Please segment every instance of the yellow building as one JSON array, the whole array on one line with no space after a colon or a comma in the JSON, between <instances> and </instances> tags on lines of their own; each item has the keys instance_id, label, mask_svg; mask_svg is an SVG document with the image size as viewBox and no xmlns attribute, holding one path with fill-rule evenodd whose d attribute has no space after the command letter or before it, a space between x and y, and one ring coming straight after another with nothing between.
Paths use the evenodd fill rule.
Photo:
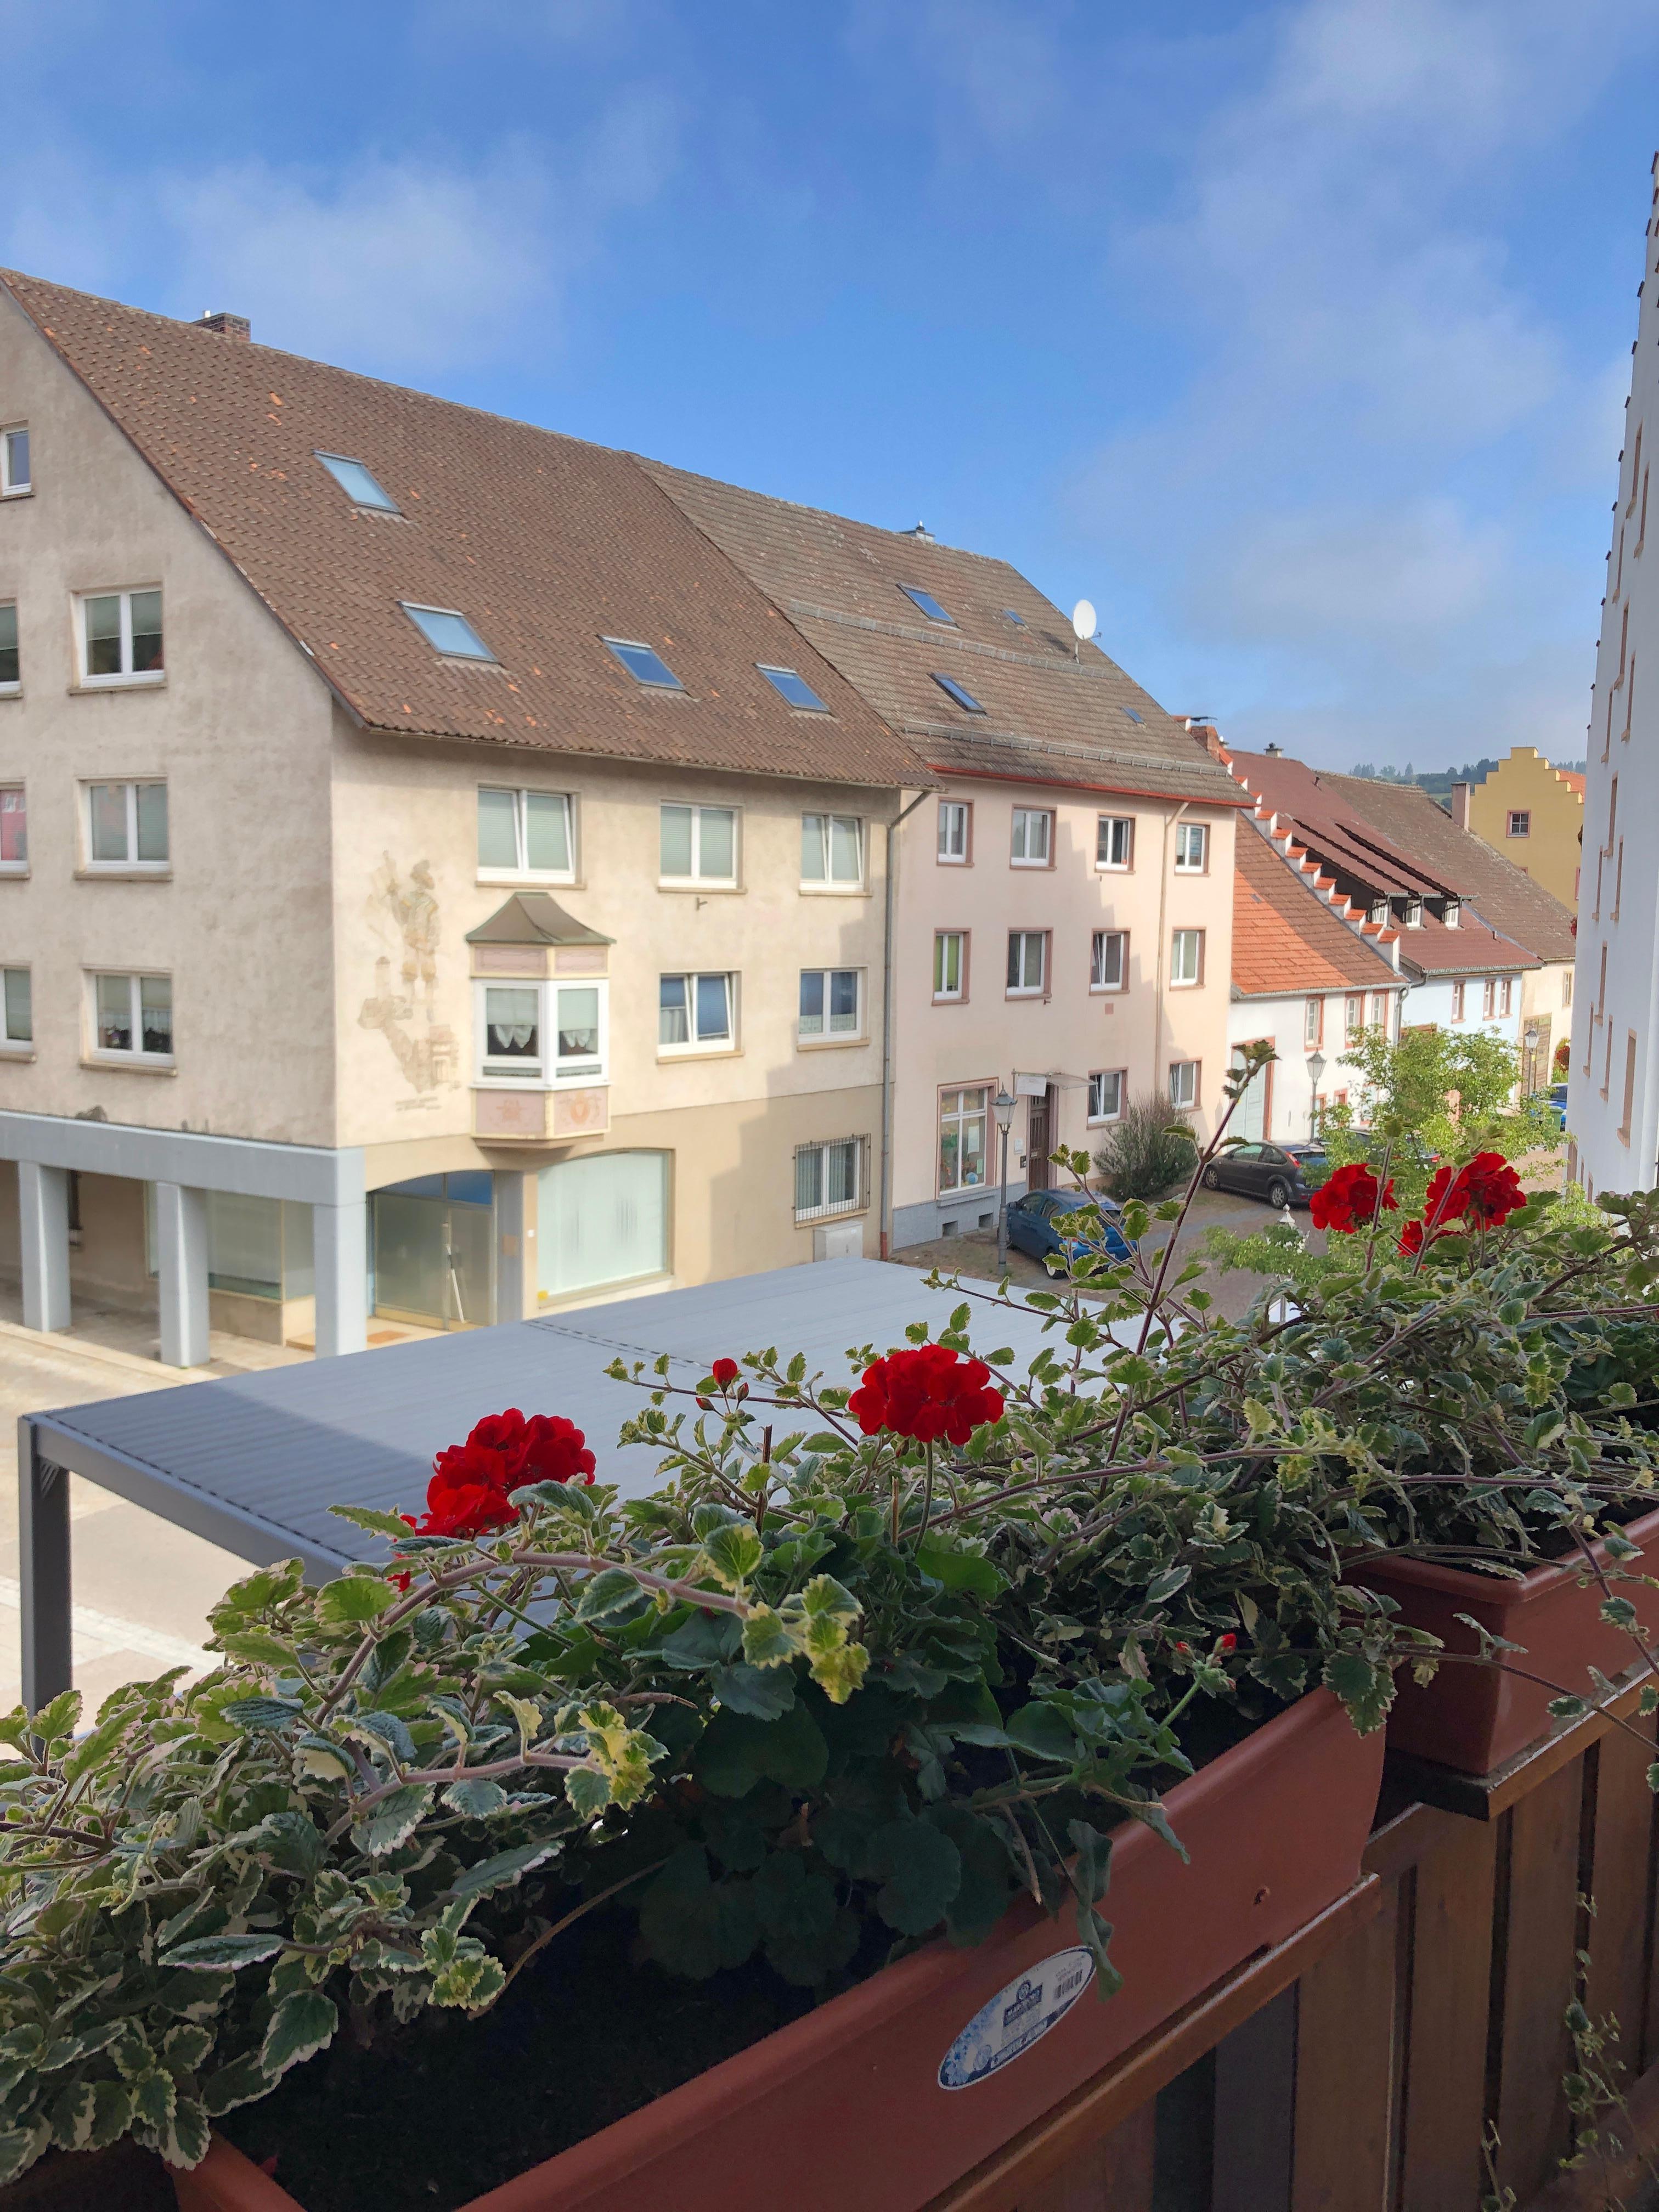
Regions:
<instances>
[{"instance_id":1,"label":"yellow building","mask_svg":"<svg viewBox=\"0 0 1659 2212\"><path fill-rule=\"evenodd\" d=\"M1573 911L1577 908L1584 798L1583 774L1557 769L1532 746L1516 746L1485 781L1471 787L1454 787L1453 817L1458 819L1460 794L1467 788L1467 826Z\"/></svg>"}]
</instances>

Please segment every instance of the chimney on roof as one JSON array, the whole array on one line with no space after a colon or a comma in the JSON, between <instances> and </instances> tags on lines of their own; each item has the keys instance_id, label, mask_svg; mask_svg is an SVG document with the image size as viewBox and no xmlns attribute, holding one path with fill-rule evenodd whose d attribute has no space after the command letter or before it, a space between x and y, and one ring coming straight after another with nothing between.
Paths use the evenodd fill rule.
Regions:
<instances>
[{"instance_id":1,"label":"chimney on roof","mask_svg":"<svg viewBox=\"0 0 1659 2212\"><path fill-rule=\"evenodd\" d=\"M1468 781L1455 781L1450 787L1450 815L1455 825L1467 831L1470 826L1471 786Z\"/></svg>"},{"instance_id":2,"label":"chimney on roof","mask_svg":"<svg viewBox=\"0 0 1659 2212\"><path fill-rule=\"evenodd\" d=\"M919 521L914 527L899 534L908 536L922 544L933 544L937 542L923 522Z\"/></svg>"},{"instance_id":3,"label":"chimney on roof","mask_svg":"<svg viewBox=\"0 0 1659 2212\"><path fill-rule=\"evenodd\" d=\"M191 326L209 331L230 339L247 343L251 342L251 324L246 317L228 311L209 311L196 319Z\"/></svg>"},{"instance_id":4,"label":"chimney on roof","mask_svg":"<svg viewBox=\"0 0 1659 2212\"><path fill-rule=\"evenodd\" d=\"M1224 759L1224 747L1212 715L1201 714L1185 717L1186 729L1202 743L1210 757L1218 761Z\"/></svg>"},{"instance_id":5,"label":"chimney on roof","mask_svg":"<svg viewBox=\"0 0 1659 2212\"><path fill-rule=\"evenodd\" d=\"M1282 747L1275 742L1269 742L1265 749L1266 757L1282 757Z\"/></svg>"}]
</instances>

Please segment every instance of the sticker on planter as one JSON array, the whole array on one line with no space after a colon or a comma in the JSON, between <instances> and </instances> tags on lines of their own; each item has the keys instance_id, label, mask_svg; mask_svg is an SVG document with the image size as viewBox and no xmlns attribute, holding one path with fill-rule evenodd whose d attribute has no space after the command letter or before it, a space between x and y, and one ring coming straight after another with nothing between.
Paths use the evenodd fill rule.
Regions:
<instances>
[{"instance_id":1,"label":"sticker on planter","mask_svg":"<svg viewBox=\"0 0 1659 2212\"><path fill-rule=\"evenodd\" d=\"M1059 2023L1088 1987L1095 1974L1094 1957L1085 1947L1073 1947L1049 1956L1005 1985L972 2019L951 2044L939 2069L938 2081L946 2091L966 2088L985 2080L1027 2051Z\"/></svg>"}]
</instances>

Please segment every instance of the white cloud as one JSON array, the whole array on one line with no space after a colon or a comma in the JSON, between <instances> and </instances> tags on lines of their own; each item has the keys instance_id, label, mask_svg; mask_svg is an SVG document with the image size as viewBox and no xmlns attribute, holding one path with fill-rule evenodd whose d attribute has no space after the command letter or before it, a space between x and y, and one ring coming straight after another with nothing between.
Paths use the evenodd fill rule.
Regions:
<instances>
[{"instance_id":1,"label":"white cloud","mask_svg":"<svg viewBox=\"0 0 1659 2212\"><path fill-rule=\"evenodd\" d=\"M1133 546L1138 574L1190 642L1209 697L1250 699L1246 718L1272 724L1275 708L1342 732L1330 743L1346 754L1352 727L1397 714L1398 741L1374 737L1381 757L1467 739L1466 714L1557 715L1588 680L1589 654L1571 622L1593 620L1595 577L1562 577L1530 518L1545 495L1609 475L1609 403L1629 376L1575 363L1566 336L1529 295L1504 247L1504 191L1519 162L1574 122L1635 43L1655 36L1652 9L1624 0L1303 0L1281 12L1255 82L1194 121L1186 166L1161 220L1116 235L1113 270L1148 314L1195 334L1190 374L1147 417L1113 435L1079 472L1073 516L1085 544ZM1522 694L1500 679L1505 665L1527 665ZM1632 256L1642 211L1632 207Z\"/></svg>"}]
</instances>

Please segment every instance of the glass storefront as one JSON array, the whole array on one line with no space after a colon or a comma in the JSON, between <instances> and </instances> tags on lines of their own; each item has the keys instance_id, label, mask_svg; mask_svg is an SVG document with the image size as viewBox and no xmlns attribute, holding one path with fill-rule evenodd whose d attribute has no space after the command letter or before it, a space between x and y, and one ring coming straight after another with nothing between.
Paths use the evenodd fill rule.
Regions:
<instances>
[{"instance_id":1,"label":"glass storefront","mask_svg":"<svg viewBox=\"0 0 1659 2212\"><path fill-rule=\"evenodd\" d=\"M493 1176L487 1170L471 1170L417 1178L374 1191L369 1200L374 1313L388 1317L451 1330L492 1324L495 1319Z\"/></svg>"}]
</instances>

